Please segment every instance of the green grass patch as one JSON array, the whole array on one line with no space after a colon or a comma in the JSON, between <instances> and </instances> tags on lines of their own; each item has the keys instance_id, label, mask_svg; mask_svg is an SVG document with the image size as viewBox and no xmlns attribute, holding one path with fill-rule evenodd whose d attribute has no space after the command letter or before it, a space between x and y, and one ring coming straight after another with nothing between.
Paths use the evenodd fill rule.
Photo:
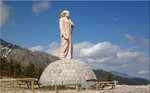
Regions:
<instances>
[{"instance_id":1,"label":"green grass patch","mask_svg":"<svg viewBox=\"0 0 150 93\"><path fill-rule=\"evenodd\" d=\"M41 86L40 88L37 87L33 89L37 90L50 90L54 91L55 90L55 86ZM77 87L72 87L62 86L58 86L58 90L66 90L70 89L71 90L75 90L76 88ZM20 87L20 89L31 90L31 88L24 87ZM82 88L82 90L85 90L87 88ZM19 88L19 87L18 86L18 88Z\"/></svg>"},{"instance_id":2,"label":"green grass patch","mask_svg":"<svg viewBox=\"0 0 150 93\"><path fill-rule=\"evenodd\" d=\"M63 86L58 86L58 90L69 90L67 89L75 90L77 88L73 87L69 87ZM45 90L55 90L55 86L43 86L38 89Z\"/></svg>"}]
</instances>

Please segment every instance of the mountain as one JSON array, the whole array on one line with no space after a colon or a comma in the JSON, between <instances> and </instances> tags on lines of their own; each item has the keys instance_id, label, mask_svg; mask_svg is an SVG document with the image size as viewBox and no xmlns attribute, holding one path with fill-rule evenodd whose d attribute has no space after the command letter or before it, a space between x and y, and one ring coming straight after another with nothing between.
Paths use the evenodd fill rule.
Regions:
<instances>
[{"instance_id":1,"label":"mountain","mask_svg":"<svg viewBox=\"0 0 150 93\"><path fill-rule=\"evenodd\" d=\"M113 80L117 80L118 82L118 84L122 84L131 85L145 85L150 84L150 81L146 79L142 78L136 78L132 77L134 78L129 77L131 78L125 77L121 77L123 76L118 75L105 71L101 69L96 69L98 70L93 70L96 75L97 79L103 79L109 74L112 76Z\"/></svg>"},{"instance_id":2,"label":"mountain","mask_svg":"<svg viewBox=\"0 0 150 93\"><path fill-rule=\"evenodd\" d=\"M32 51L27 48L19 47L21 46L14 45L5 41L1 39L0 40L0 44L1 42L0 47L0 57L2 57L2 56L7 58L10 59L10 58L18 61L22 63L20 64L28 64L26 63L31 62L35 64L35 65L39 65L43 67L44 68L49 64L54 61L59 60L59 58L55 56L51 55L48 54L43 52L37 51Z\"/></svg>"},{"instance_id":3,"label":"mountain","mask_svg":"<svg viewBox=\"0 0 150 93\"><path fill-rule=\"evenodd\" d=\"M124 77L130 78L134 78L131 76L120 72L114 71L109 71L110 73Z\"/></svg>"}]
</instances>

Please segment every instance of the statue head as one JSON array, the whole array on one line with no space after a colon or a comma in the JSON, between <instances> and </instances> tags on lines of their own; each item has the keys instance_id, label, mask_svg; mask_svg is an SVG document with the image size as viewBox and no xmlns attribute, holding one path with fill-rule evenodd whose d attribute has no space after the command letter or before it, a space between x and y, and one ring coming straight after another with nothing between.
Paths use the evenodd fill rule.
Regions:
<instances>
[{"instance_id":1,"label":"statue head","mask_svg":"<svg viewBox=\"0 0 150 93\"><path fill-rule=\"evenodd\" d=\"M64 10L61 14L61 18L64 17L68 17L69 19L69 11L68 10Z\"/></svg>"}]
</instances>

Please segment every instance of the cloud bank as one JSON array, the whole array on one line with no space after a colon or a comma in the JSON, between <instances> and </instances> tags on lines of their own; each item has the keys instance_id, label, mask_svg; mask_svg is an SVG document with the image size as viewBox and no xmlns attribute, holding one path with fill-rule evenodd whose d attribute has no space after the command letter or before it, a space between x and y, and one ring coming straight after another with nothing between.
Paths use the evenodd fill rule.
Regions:
<instances>
[{"instance_id":1,"label":"cloud bank","mask_svg":"<svg viewBox=\"0 0 150 93\"><path fill-rule=\"evenodd\" d=\"M117 71L126 73L130 73L131 77L133 73L136 73L137 77L139 75L147 75L147 73L141 72L139 72L141 68L142 69L148 69L147 65L149 61L149 56L145 53L136 51L132 51L136 48L139 48L137 47L132 47L128 49L121 49L120 46L116 45L114 45L110 42L107 41L103 42L99 42L95 44L93 44L90 42L83 42L74 44L73 53L73 58L77 60L81 60L87 63L91 68L96 69L103 69L107 71ZM56 42L50 43L52 44L47 45L43 51L48 53L52 55L58 56L59 54L59 49L60 45Z\"/></svg>"},{"instance_id":2,"label":"cloud bank","mask_svg":"<svg viewBox=\"0 0 150 93\"><path fill-rule=\"evenodd\" d=\"M100 63L112 65L123 66L123 65L138 62L136 63L141 62L139 63L149 62L149 58L147 54L141 52L133 51L135 52L131 51L133 48L129 49L120 49L120 46L116 45L111 44L113 43L107 42L100 42L96 44L93 44L89 42L80 42L82 43L78 43L74 44L73 57L76 59L84 60L85 62ZM46 52L53 55L58 56L59 52L59 47L61 46L57 43L55 41L47 46L47 49L43 50ZM37 50L41 51L45 48L42 46L38 46L40 45L30 48L32 50Z\"/></svg>"}]
</instances>

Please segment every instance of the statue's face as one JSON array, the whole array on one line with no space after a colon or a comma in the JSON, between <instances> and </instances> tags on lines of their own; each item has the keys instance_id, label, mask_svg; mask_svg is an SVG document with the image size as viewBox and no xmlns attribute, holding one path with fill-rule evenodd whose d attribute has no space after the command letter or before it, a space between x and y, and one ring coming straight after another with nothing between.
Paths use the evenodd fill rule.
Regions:
<instances>
[{"instance_id":1,"label":"statue's face","mask_svg":"<svg viewBox=\"0 0 150 93\"><path fill-rule=\"evenodd\" d=\"M69 12L66 12L66 17L69 17Z\"/></svg>"}]
</instances>

